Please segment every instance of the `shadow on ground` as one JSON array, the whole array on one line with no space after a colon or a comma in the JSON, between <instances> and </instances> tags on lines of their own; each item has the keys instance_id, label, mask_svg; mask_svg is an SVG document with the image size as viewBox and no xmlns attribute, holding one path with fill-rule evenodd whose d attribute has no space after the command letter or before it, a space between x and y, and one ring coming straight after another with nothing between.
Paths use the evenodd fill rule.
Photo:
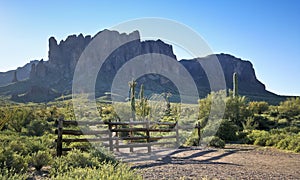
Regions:
<instances>
[{"instance_id":1,"label":"shadow on ground","mask_svg":"<svg viewBox=\"0 0 300 180\"><path fill-rule=\"evenodd\" d=\"M166 156L161 159L154 162L132 166L133 169L141 169L153 167L160 166L168 164L176 164L180 165L187 164L223 164L237 166L241 166L241 165L233 163L219 162L213 162L215 161L227 156L228 156L239 151L245 151L245 149L232 149L224 151L222 154L210 157L206 159L202 160L196 160L193 158L202 157L210 153L213 153L218 151L219 150L213 149L202 150L191 154L187 156L179 157L174 157L174 155L185 152L189 152L194 150L187 148L183 148L185 149L179 149L176 151Z\"/></svg>"}]
</instances>

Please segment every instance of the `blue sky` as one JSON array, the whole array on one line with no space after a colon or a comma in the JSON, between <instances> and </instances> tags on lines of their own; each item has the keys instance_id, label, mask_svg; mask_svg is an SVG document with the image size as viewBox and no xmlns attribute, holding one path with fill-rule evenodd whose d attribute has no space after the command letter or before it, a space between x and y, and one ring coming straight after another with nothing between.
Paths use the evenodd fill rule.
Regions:
<instances>
[{"instance_id":1,"label":"blue sky","mask_svg":"<svg viewBox=\"0 0 300 180\"><path fill-rule=\"evenodd\" d=\"M99 31L125 21L138 18L149 17L158 17L170 19L180 22L194 29L208 44L215 53L228 53L240 58L251 61L254 66L258 79L262 81L270 91L284 95L300 95L300 1L295 0L279 1L264 1L256 0L242 1L238 0L228 1L188 1L164 0L140 1L136 0L126 1L45 1L4 1L0 0L0 72L18 68L33 59L47 59L48 43L48 38L53 35L59 41L71 34L95 35ZM176 54L180 57L184 58L184 54Z\"/></svg>"}]
</instances>

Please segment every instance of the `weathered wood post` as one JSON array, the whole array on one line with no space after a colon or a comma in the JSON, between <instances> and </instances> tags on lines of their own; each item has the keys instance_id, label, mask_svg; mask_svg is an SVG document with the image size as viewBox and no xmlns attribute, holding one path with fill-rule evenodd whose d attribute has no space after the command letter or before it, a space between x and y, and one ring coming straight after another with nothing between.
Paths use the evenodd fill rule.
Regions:
<instances>
[{"instance_id":1,"label":"weathered wood post","mask_svg":"<svg viewBox=\"0 0 300 180\"><path fill-rule=\"evenodd\" d=\"M147 143L148 153L151 153L151 149L150 138L150 130L149 132L150 124L148 119L146 125L146 129Z\"/></svg>"},{"instance_id":2,"label":"weathered wood post","mask_svg":"<svg viewBox=\"0 0 300 180\"><path fill-rule=\"evenodd\" d=\"M118 130L118 125L115 125L116 133L115 131L116 140L115 145L116 143L116 151L119 152L119 137L118 133L119 135Z\"/></svg>"},{"instance_id":3,"label":"weathered wood post","mask_svg":"<svg viewBox=\"0 0 300 180\"><path fill-rule=\"evenodd\" d=\"M131 117L129 124L129 128L132 129L133 127L131 121L132 123L132 119ZM130 129L129 136L129 137L133 137L133 133ZM130 152L133 152L133 148L134 147L130 146ZM132 144L132 139L129 140L130 144Z\"/></svg>"},{"instance_id":4,"label":"weathered wood post","mask_svg":"<svg viewBox=\"0 0 300 180\"><path fill-rule=\"evenodd\" d=\"M112 127L111 120L108 121L109 135L109 150L112 151L113 151L113 147L112 132Z\"/></svg>"},{"instance_id":5,"label":"weathered wood post","mask_svg":"<svg viewBox=\"0 0 300 180\"><path fill-rule=\"evenodd\" d=\"M129 82L130 91L130 95L131 109L131 113L132 119L131 117L130 121L135 121L136 119L136 114L135 99L135 88L137 84L136 81L132 80L133 81ZM129 133L130 138L131 137L133 137L133 132L131 131ZM130 152L133 152L133 147L130 147ZM132 128L131 122L129 126L131 130L131 128ZM130 143L132 143L132 140L130 140Z\"/></svg>"},{"instance_id":6,"label":"weathered wood post","mask_svg":"<svg viewBox=\"0 0 300 180\"><path fill-rule=\"evenodd\" d=\"M177 120L175 125L176 139L176 147L179 147L179 127L178 122Z\"/></svg>"},{"instance_id":7,"label":"weathered wood post","mask_svg":"<svg viewBox=\"0 0 300 180\"><path fill-rule=\"evenodd\" d=\"M62 154L62 140L63 124L63 119L65 118L61 117L60 117L58 121L58 125L57 132L58 135L57 140L57 157L60 157Z\"/></svg>"},{"instance_id":8,"label":"weathered wood post","mask_svg":"<svg viewBox=\"0 0 300 180\"><path fill-rule=\"evenodd\" d=\"M198 142L198 146L202 145L201 144L201 127L199 122L197 123L196 124L195 128L197 128Z\"/></svg>"}]
</instances>

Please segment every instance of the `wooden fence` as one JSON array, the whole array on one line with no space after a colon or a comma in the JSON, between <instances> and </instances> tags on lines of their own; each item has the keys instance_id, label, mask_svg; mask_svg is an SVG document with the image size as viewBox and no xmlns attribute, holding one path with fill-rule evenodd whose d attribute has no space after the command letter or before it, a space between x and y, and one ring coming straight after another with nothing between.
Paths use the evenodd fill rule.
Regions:
<instances>
[{"instance_id":1,"label":"wooden fence","mask_svg":"<svg viewBox=\"0 0 300 180\"><path fill-rule=\"evenodd\" d=\"M134 148L141 147L147 147L148 153L152 152L151 151L151 146L158 145L165 145L172 144L178 146L179 142L178 126L178 122L164 122L142 121L115 122L93 121L75 121L65 120L61 117L57 122L57 129L56 131L57 137L56 141L57 145L57 156L61 156L63 151L68 151L72 148L63 148L63 143L84 142L102 142L104 146L108 147L110 151L119 151L120 148L129 148L132 153ZM75 130L70 128L74 127L87 126L100 126L104 126L103 130ZM156 134L163 132L171 132L176 135L168 135L164 136ZM83 135L96 135L92 138L82 138L82 134ZM159 142L160 139L173 139L173 141L167 141ZM121 143L120 145L120 140L126 140L127 144ZM74 138L64 138L63 135L68 135ZM136 134L143 132L143 136ZM81 136L80 138L75 138L75 136ZM124 137L124 133L129 134ZM98 134L102 137L97 137Z\"/></svg>"}]
</instances>

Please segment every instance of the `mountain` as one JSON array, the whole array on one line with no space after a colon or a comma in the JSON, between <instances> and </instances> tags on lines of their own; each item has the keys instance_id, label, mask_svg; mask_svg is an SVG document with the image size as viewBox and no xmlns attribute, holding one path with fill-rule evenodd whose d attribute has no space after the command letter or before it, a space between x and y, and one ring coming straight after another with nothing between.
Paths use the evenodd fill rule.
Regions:
<instances>
[{"instance_id":1,"label":"mountain","mask_svg":"<svg viewBox=\"0 0 300 180\"><path fill-rule=\"evenodd\" d=\"M49 101L63 94L71 94L72 90L73 75L80 56L89 43L96 37L86 36L81 34L68 36L66 40L63 40L58 43L54 37L49 37L49 42L48 61L41 60L32 62L17 70L17 82L11 83L13 79L13 71L5 73L10 75L10 82L8 76L2 84L7 86L0 87L0 95L10 95L12 100L24 102L30 101L39 102ZM160 40L153 40L141 41L139 32L135 31L129 34L121 33L114 31L105 30L98 33L107 33L112 40L126 39L130 42L121 46L111 53L100 69L95 86L96 92L96 96L103 96L105 92L109 92L112 86L112 82L118 71L123 65L133 58L150 53L155 53L164 59L167 57L177 62L176 56L173 52L172 46ZM285 98L280 96L266 90L265 86L257 79L251 62L240 59L228 54L216 54L224 73L227 89L232 89L232 76L235 71L238 74L240 94L248 96L251 100L265 100L273 103L277 103ZM195 81L200 97L205 97L210 91L208 79L204 70L199 61L213 62L209 60L215 56L211 55L210 56L188 60L179 60L178 62L185 67ZM179 101L178 90L175 85L166 77L156 74L149 74L141 77L137 80L139 84L144 84L146 94L168 92L174 94L172 101ZM174 67L166 65L164 68L176 75L181 76L180 71ZM155 56L148 56L148 65L157 63ZM111 42L106 41L103 48L111 46ZM86 65L93 67L93 64Z\"/></svg>"},{"instance_id":2,"label":"mountain","mask_svg":"<svg viewBox=\"0 0 300 180\"><path fill-rule=\"evenodd\" d=\"M31 61L22 67L20 67L15 70L13 70L5 72L0 72L0 86L5 86L13 82L14 77L14 73L16 72L16 76L18 81L22 81L29 78L30 73L32 64L36 64L40 61L36 60L33 60Z\"/></svg>"}]
</instances>

